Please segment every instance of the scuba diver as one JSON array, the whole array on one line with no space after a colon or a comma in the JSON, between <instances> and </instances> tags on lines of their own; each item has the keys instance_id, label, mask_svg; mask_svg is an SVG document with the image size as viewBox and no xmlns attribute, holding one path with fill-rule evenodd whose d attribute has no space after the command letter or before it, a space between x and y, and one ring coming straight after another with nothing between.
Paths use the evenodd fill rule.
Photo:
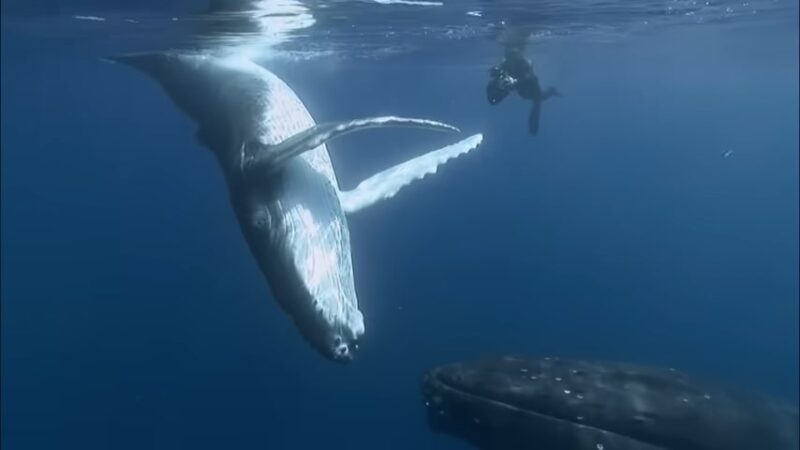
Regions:
<instances>
[{"instance_id":1,"label":"scuba diver","mask_svg":"<svg viewBox=\"0 0 800 450\"><path fill-rule=\"evenodd\" d=\"M538 135L541 107L542 102L551 97L563 95L556 89L551 87L543 91L529 61L523 56L526 36L518 35L518 39L512 39L506 43L503 62L491 68L489 74L491 78L487 86L487 99L492 106L501 102L511 91L516 90L521 97L532 101L533 105L529 117L529 132L534 136Z\"/></svg>"}]
</instances>

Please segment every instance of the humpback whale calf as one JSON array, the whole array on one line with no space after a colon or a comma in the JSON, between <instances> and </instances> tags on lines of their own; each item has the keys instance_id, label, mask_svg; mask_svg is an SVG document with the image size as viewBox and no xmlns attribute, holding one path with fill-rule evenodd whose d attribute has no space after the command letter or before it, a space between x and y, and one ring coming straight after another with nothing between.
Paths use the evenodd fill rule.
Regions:
<instances>
[{"instance_id":1,"label":"humpback whale calf","mask_svg":"<svg viewBox=\"0 0 800 450\"><path fill-rule=\"evenodd\" d=\"M464 439L480 449L489 450L798 450L798 414L796 409L766 399L697 381L675 370L651 368L627 364L553 358L534 359L522 356L507 356L436 367L424 376L422 385L430 426L433 431Z\"/></svg>"},{"instance_id":2,"label":"humpback whale calf","mask_svg":"<svg viewBox=\"0 0 800 450\"><path fill-rule=\"evenodd\" d=\"M242 56L192 52L158 52L124 55L108 58L144 71L157 81L180 109L196 122L198 141L214 153L224 174L230 194L231 205L250 249L267 280L274 297L309 343L329 359L340 362L352 360L365 327L355 291L346 214L355 212L383 199L391 197L407 184L437 171L438 166L478 147L482 140L482 134L476 134L456 143L414 158L371 176L349 191L341 191L325 144L332 139L354 131L383 127L412 127L450 132L458 131L455 127L435 121L390 116L361 119L347 122L316 124L306 107L289 86L267 69Z\"/></svg>"}]
</instances>

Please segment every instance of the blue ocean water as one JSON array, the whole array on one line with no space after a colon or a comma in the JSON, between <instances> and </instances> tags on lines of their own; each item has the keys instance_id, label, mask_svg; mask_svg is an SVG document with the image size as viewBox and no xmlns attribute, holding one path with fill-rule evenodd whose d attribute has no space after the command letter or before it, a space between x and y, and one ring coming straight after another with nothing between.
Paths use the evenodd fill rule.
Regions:
<instances>
[{"instance_id":1,"label":"blue ocean water","mask_svg":"<svg viewBox=\"0 0 800 450\"><path fill-rule=\"evenodd\" d=\"M580 32L563 32L576 12L557 17L531 15L544 30L530 47L538 78L566 93L544 105L539 137L526 134L528 103L514 96L492 107L484 99L488 68L503 57L499 44L479 27L451 26L471 19L499 20L493 2L480 2L481 17L436 7L380 9L380 18L359 24L370 33L330 33L331 49L352 49L353 55L274 59L269 66L292 86L319 122L383 114L430 117L456 124L466 133L483 132L486 140L478 151L443 166L438 174L349 219L356 284L367 330L358 359L348 365L332 364L310 349L272 299L231 212L224 180L210 152L196 144L193 125L152 81L130 69L100 61L101 56L180 42L181 32L162 28L133 35L118 33L121 20L80 20L73 16L170 18L196 6L186 2L134 12L105 3L3 3L2 64L2 444L4 448L158 449L209 448L462 449L465 444L428 431L418 385L422 372L436 365L489 354L517 353L609 359L676 368L798 404L798 30L796 1L759 20L735 15L727 20L669 23L646 29L609 25L603 14L582 11ZM383 168L450 142L454 138L421 131L381 130L347 136L329 145L339 179L345 188ZM326 39L309 31L303 48L319 51ZM618 3L626 23L651 21ZM413 18L431 23L429 34L413 24ZM393 44L372 48L378 34ZM343 14L375 5L348 5ZM656 10L674 2L649 2ZM397 16L396 33L386 36ZM320 17L338 17L321 8Z\"/></svg>"}]
</instances>

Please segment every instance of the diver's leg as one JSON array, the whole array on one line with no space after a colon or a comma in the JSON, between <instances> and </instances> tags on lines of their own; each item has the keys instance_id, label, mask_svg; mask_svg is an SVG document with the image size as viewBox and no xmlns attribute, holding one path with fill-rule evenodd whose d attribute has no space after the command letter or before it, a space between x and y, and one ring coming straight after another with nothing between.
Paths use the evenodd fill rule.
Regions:
<instances>
[{"instance_id":1,"label":"diver's leg","mask_svg":"<svg viewBox=\"0 0 800 450\"><path fill-rule=\"evenodd\" d=\"M534 76L530 77L527 77L519 80L517 84L517 90L520 96L525 99L535 101L541 97L540 89L538 83L538 79Z\"/></svg>"},{"instance_id":2,"label":"diver's leg","mask_svg":"<svg viewBox=\"0 0 800 450\"><path fill-rule=\"evenodd\" d=\"M529 117L529 130L530 134L534 136L538 135L539 125L540 120L541 102L537 101L534 101Z\"/></svg>"}]
</instances>

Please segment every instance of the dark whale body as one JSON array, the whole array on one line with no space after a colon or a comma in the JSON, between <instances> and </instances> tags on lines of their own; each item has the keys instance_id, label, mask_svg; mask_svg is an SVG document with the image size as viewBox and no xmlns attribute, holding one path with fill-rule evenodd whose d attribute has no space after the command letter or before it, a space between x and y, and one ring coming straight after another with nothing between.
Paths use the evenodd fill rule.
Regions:
<instances>
[{"instance_id":1,"label":"dark whale body","mask_svg":"<svg viewBox=\"0 0 800 450\"><path fill-rule=\"evenodd\" d=\"M484 450L798 450L798 410L760 397L704 383L672 369L659 369L626 364L552 358L536 359L519 356L506 357L447 365L433 369L424 376L423 388L431 429L461 438Z\"/></svg>"}]
</instances>

